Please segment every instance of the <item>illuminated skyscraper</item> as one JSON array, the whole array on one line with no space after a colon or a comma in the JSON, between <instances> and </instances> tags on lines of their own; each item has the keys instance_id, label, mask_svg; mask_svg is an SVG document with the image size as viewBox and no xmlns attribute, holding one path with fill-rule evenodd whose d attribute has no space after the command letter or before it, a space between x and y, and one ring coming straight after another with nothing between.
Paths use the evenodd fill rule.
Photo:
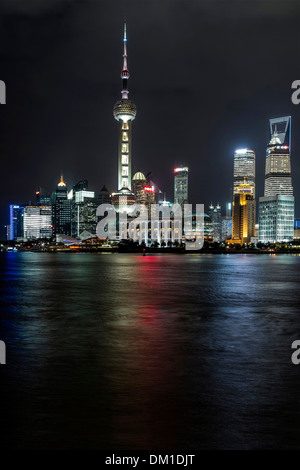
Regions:
<instances>
[{"instance_id":1,"label":"illuminated skyscraper","mask_svg":"<svg viewBox=\"0 0 300 470\"><path fill-rule=\"evenodd\" d=\"M255 199L255 153L253 150L246 148L243 149L236 149L234 156L234 183L233 194L237 194L237 187L244 183L245 177L248 184L253 188L252 192Z\"/></svg>"},{"instance_id":2,"label":"illuminated skyscraper","mask_svg":"<svg viewBox=\"0 0 300 470\"><path fill-rule=\"evenodd\" d=\"M174 203L179 203L177 204L183 205L188 203L188 167L178 167L174 169Z\"/></svg>"},{"instance_id":3,"label":"illuminated skyscraper","mask_svg":"<svg viewBox=\"0 0 300 470\"><path fill-rule=\"evenodd\" d=\"M122 85L121 100L117 101L113 109L113 116L119 123L119 134L118 157L118 193L124 188L131 190L131 166L132 144L132 122L136 116L136 107L133 101L128 99L128 80L130 76L127 63L127 44L126 21L124 24L123 49L123 68L121 72Z\"/></svg>"},{"instance_id":4,"label":"illuminated skyscraper","mask_svg":"<svg viewBox=\"0 0 300 470\"><path fill-rule=\"evenodd\" d=\"M9 205L10 221L9 230L9 234L8 239L11 240L15 240L18 238L22 238L23 236L23 224L24 210L24 206L16 205Z\"/></svg>"},{"instance_id":5,"label":"illuminated skyscraper","mask_svg":"<svg viewBox=\"0 0 300 470\"><path fill-rule=\"evenodd\" d=\"M291 134L291 116L281 117L283 118L270 119L270 141L266 153L265 178L264 196L266 197L279 195L288 195L293 196L293 190L291 176L290 148Z\"/></svg>"},{"instance_id":6,"label":"illuminated skyscraper","mask_svg":"<svg viewBox=\"0 0 300 470\"><path fill-rule=\"evenodd\" d=\"M54 234L60 234L71 235L71 201L68 197L68 192L66 184L63 179L62 175L59 183L54 194L54 203L53 207L54 211L54 215L53 219L54 225Z\"/></svg>"},{"instance_id":7,"label":"illuminated skyscraper","mask_svg":"<svg viewBox=\"0 0 300 470\"><path fill-rule=\"evenodd\" d=\"M132 187L136 200L137 203L141 204L145 204L146 202L146 196L144 191L144 187L146 184L146 178L144 174L142 172L138 171L139 172L135 173L132 179Z\"/></svg>"},{"instance_id":8,"label":"illuminated skyscraper","mask_svg":"<svg viewBox=\"0 0 300 470\"><path fill-rule=\"evenodd\" d=\"M88 180L82 180L78 182L68 194L68 198L71 202L71 233L72 237L80 238L84 232L88 232L93 235L96 233L97 217L96 212L98 205L98 201L95 197L95 192L88 190Z\"/></svg>"},{"instance_id":9,"label":"illuminated skyscraper","mask_svg":"<svg viewBox=\"0 0 300 470\"><path fill-rule=\"evenodd\" d=\"M255 210L256 208L255 201L253 198L252 186L247 183L243 183L237 187L237 191L234 195L233 203L232 222L232 238L231 242L241 244L248 243L251 241L251 237L254 237L255 229Z\"/></svg>"},{"instance_id":10,"label":"illuminated skyscraper","mask_svg":"<svg viewBox=\"0 0 300 470\"><path fill-rule=\"evenodd\" d=\"M218 203L215 207L211 204L209 208L208 214L212 222L213 228L213 241L216 242L220 242L221 240L222 217L221 214L221 207Z\"/></svg>"},{"instance_id":11,"label":"illuminated skyscraper","mask_svg":"<svg viewBox=\"0 0 300 470\"><path fill-rule=\"evenodd\" d=\"M266 156L264 197L259 197L259 234L258 239L262 242L281 242L293 239L294 231L294 200L291 173L290 151L291 145L291 117L288 116L279 118L270 119L270 141L267 147Z\"/></svg>"}]
</instances>

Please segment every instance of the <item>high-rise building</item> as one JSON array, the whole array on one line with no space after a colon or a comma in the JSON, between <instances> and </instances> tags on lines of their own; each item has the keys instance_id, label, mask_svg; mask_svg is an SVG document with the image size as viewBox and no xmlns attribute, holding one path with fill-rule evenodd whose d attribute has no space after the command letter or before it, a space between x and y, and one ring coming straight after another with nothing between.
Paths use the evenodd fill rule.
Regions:
<instances>
[{"instance_id":1,"label":"high-rise building","mask_svg":"<svg viewBox=\"0 0 300 470\"><path fill-rule=\"evenodd\" d=\"M96 212L99 203L95 197L95 192L88 190L88 180L82 180L74 186L72 190L68 192L68 198L71 202L71 236L80 238L84 232L88 232L94 236L96 234L97 218Z\"/></svg>"},{"instance_id":2,"label":"high-rise building","mask_svg":"<svg viewBox=\"0 0 300 470\"><path fill-rule=\"evenodd\" d=\"M81 180L73 186L73 190L74 192L81 191L87 191L88 189L88 181L86 180Z\"/></svg>"},{"instance_id":3,"label":"high-rise building","mask_svg":"<svg viewBox=\"0 0 300 470\"><path fill-rule=\"evenodd\" d=\"M233 243L242 244L251 242L251 238L254 237L255 231L255 220L256 206L255 201L253 197L253 187L247 183L243 183L237 187L237 191L234 195L233 201L232 224L232 237L231 242Z\"/></svg>"},{"instance_id":4,"label":"high-rise building","mask_svg":"<svg viewBox=\"0 0 300 470\"><path fill-rule=\"evenodd\" d=\"M35 200L36 198L35 204L37 205L48 206L52 205L53 201L50 193L43 188L39 186L38 186L36 191L35 194Z\"/></svg>"},{"instance_id":5,"label":"high-rise building","mask_svg":"<svg viewBox=\"0 0 300 470\"><path fill-rule=\"evenodd\" d=\"M255 153L252 149L244 148L235 150L234 157L234 175L233 194L236 194L238 192L237 189L240 185L244 183L245 179L248 184L252 187L253 196L255 200Z\"/></svg>"},{"instance_id":6,"label":"high-rise building","mask_svg":"<svg viewBox=\"0 0 300 470\"><path fill-rule=\"evenodd\" d=\"M136 202L140 204L145 204L146 202L146 195L144 189L144 188L146 184L146 178L144 174L142 172L138 171L139 172L135 173L132 179L132 189L135 196Z\"/></svg>"},{"instance_id":7,"label":"high-rise building","mask_svg":"<svg viewBox=\"0 0 300 470\"><path fill-rule=\"evenodd\" d=\"M271 243L288 241L293 240L294 234L294 197L286 195L278 195L274 196L268 196L259 198L259 232L258 241L265 243Z\"/></svg>"},{"instance_id":8,"label":"high-rise building","mask_svg":"<svg viewBox=\"0 0 300 470\"><path fill-rule=\"evenodd\" d=\"M224 216L222 216L221 229L221 241L225 241L226 240L231 239L232 235L232 217Z\"/></svg>"},{"instance_id":9,"label":"high-rise building","mask_svg":"<svg viewBox=\"0 0 300 470\"><path fill-rule=\"evenodd\" d=\"M100 192L99 191L98 201L99 205L104 204L111 204L111 196L108 190L104 184L103 186Z\"/></svg>"},{"instance_id":10,"label":"high-rise building","mask_svg":"<svg viewBox=\"0 0 300 470\"><path fill-rule=\"evenodd\" d=\"M24 206L24 240L30 240L44 238L51 238L53 234L52 217L52 206Z\"/></svg>"},{"instance_id":11,"label":"high-rise building","mask_svg":"<svg viewBox=\"0 0 300 470\"><path fill-rule=\"evenodd\" d=\"M178 167L174 169L174 203L178 203L182 206L188 203L188 167Z\"/></svg>"},{"instance_id":12,"label":"high-rise building","mask_svg":"<svg viewBox=\"0 0 300 470\"><path fill-rule=\"evenodd\" d=\"M123 47L123 68L121 72L122 86L121 99L116 102L113 109L113 116L119 123L119 133L118 156L118 193L124 189L131 190L131 175L132 141L132 122L136 116L136 107L133 101L128 99L128 80L130 76L127 61L127 42L126 21L124 24Z\"/></svg>"},{"instance_id":13,"label":"high-rise building","mask_svg":"<svg viewBox=\"0 0 300 470\"><path fill-rule=\"evenodd\" d=\"M23 229L24 210L24 206L22 206L13 204L9 206L9 217L10 221L8 239L11 240L15 240L19 238L23 238L23 233L24 227Z\"/></svg>"},{"instance_id":14,"label":"high-rise building","mask_svg":"<svg viewBox=\"0 0 300 470\"><path fill-rule=\"evenodd\" d=\"M224 241L231 238L232 234L232 203L227 201L226 206L225 216L222 216L221 225L221 241Z\"/></svg>"},{"instance_id":15,"label":"high-rise building","mask_svg":"<svg viewBox=\"0 0 300 470\"><path fill-rule=\"evenodd\" d=\"M270 119L270 141L266 153L265 176L265 180L264 197L275 196L279 194L293 196L293 191L291 175L290 147L291 141L291 116L281 117L283 118Z\"/></svg>"},{"instance_id":16,"label":"high-rise building","mask_svg":"<svg viewBox=\"0 0 300 470\"><path fill-rule=\"evenodd\" d=\"M232 215L232 204L233 203L230 202L226 203L226 217L230 217L231 219Z\"/></svg>"},{"instance_id":17,"label":"high-rise building","mask_svg":"<svg viewBox=\"0 0 300 470\"><path fill-rule=\"evenodd\" d=\"M71 235L71 201L68 197L68 192L66 184L63 179L62 175L59 183L54 194L53 216L54 234L60 234Z\"/></svg>"},{"instance_id":18,"label":"high-rise building","mask_svg":"<svg viewBox=\"0 0 300 470\"><path fill-rule=\"evenodd\" d=\"M151 205L156 203L156 194L155 187L153 183L150 178L146 179L145 175L139 171L133 177L132 182L133 192L135 196L136 203L141 204L147 206L149 215L151 214Z\"/></svg>"},{"instance_id":19,"label":"high-rise building","mask_svg":"<svg viewBox=\"0 0 300 470\"><path fill-rule=\"evenodd\" d=\"M279 242L293 239L294 221L294 200L291 173L290 151L291 147L291 117L287 116L273 119L270 119L270 140L266 152L265 179L264 197L259 197L259 231L258 240L262 242Z\"/></svg>"},{"instance_id":20,"label":"high-rise building","mask_svg":"<svg viewBox=\"0 0 300 470\"><path fill-rule=\"evenodd\" d=\"M216 242L220 242L221 240L222 219L221 212L221 207L218 203L215 207L211 204L209 208L208 214L212 222L213 232L213 241Z\"/></svg>"}]
</instances>

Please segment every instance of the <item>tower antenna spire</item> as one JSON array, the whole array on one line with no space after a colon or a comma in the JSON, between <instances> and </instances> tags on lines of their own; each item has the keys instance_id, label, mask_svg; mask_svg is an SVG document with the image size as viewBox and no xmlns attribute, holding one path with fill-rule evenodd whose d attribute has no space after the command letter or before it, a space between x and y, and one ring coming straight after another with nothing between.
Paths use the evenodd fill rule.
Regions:
<instances>
[{"instance_id":1,"label":"tower antenna spire","mask_svg":"<svg viewBox=\"0 0 300 470\"><path fill-rule=\"evenodd\" d=\"M126 23L126 19L125 17L124 24L124 28L123 41L124 45L123 62L123 70L127 70L127 45L126 47L127 39Z\"/></svg>"},{"instance_id":2,"label":"tower antenna spire","mask_svg":"<svg viewBox=\"0 0 300 470\"><path fill-rule=\"evenodd\" d=\"M129 94L128 87L128 82L127 82L130 76L128 68L127 57L127 32L126 17L124 20L123 45L123 68L121 74L121 76L123 84L122 95L122 99L128 99L128 92Z\"/></svg>"},{"instance_id":3,"label":"tower antenna spire","mask_svg":"<svg viewBox=\"0 0 300 470\"><path fill-rule=\"evenodd\" d=\"M128 90L128 80L130 75L128 70L127 57L127 27L126 18L124 19L123 34L123 67L121 73L122 84L121 99L116 102L113 109L113 116L119 123L119 139L118 162L118 190L123 191L129 191L130 195L131 181L131 125L136 116L136 107L133 101L128 98L129 91Z\"/></svg>"}]
</instances>

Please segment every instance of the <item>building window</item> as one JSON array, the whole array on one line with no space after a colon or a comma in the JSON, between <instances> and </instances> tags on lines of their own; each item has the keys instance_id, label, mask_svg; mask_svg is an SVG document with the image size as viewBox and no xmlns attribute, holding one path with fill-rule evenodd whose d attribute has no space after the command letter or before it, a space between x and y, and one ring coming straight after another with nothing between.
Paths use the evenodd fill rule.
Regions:
<instances>
[{"instance_id":1,"label":"building window","mask_svg":"<svg viewBox=\"0 0 300 470\"><path fill-rule=\"evenodd\" d=\"M126 155L122 155L122 164L128 164L128 156Z\"/></svg>"},{"instance_id":2,"label":"building window","mask_svg":"<svg viewBox=\"0 0 300 470\"><path fill-rule=\"evenodd\" d=\"M128 151L128 144L122 144L122 152L128 153L129 149Z\"/></svg>"},{"instance_id":3,"label":"building window","mask_svg":"<svg viewBox=\"0 0 300 470\"><path fill-rule=\"evenodd\" d=\"M128 176L128 167L123 167L122 170L122 176Z\"/></svg>"},{"instance_id":4,"label":"building window","mask_svg":"<svg viewBox=\"0 0 300 470\"><path fill-rule=\"evenodd\" d=\"M122 182L122 186L124 187L128 187L128 179L123 179Z\"/></svg>"},{"instance_id":5,"label":"building window","mask_svg":"<svg viewBox=\"0 0 300 470\"><path fill-rule=\"evenodd\" d=\"M122 130L129 130L129 126L128 122L123 122L122 126Z\"/></svg>"},{"instance_id":6,"label":"building window","mask_svg":"<svg viewBox=\"0 0 300 470\"><path fill-rule=\"evenodd\" d=\"M128 133L127 132L123 132L122 139L122 140L127 142L128 140Z\"/></svg>"}]
</instances>

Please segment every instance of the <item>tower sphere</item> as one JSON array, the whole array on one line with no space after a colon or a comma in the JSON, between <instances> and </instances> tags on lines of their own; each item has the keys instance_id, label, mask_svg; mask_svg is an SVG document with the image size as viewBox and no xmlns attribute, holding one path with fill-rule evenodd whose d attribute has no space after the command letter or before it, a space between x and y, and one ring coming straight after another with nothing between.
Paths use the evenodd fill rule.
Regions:
<instances>
[{"instance_id":1,"label":"tower sphere","mask_svg":"<svg viewBox=\"0 0 300 470\"><path fill-rule=\"evenodd\" d=\"M129 71L127 69L123 69L125 70L122 70L121 75L120 75L122 79L129 79L130 75Z\"/></svg>"},{"instance_id":2,"label":"tower sphere","mask_svg":"<svg viewBox=\"0 0 300 470\"><path fill-rule=\"evenodd\" d=\"M113 109L113 114L114 118L118 121L121 120L125 122L130 121L135 119L136 115L136 107L133 101L126 99L121 99L116 102Z\"/></svg>"}]
</instances>

